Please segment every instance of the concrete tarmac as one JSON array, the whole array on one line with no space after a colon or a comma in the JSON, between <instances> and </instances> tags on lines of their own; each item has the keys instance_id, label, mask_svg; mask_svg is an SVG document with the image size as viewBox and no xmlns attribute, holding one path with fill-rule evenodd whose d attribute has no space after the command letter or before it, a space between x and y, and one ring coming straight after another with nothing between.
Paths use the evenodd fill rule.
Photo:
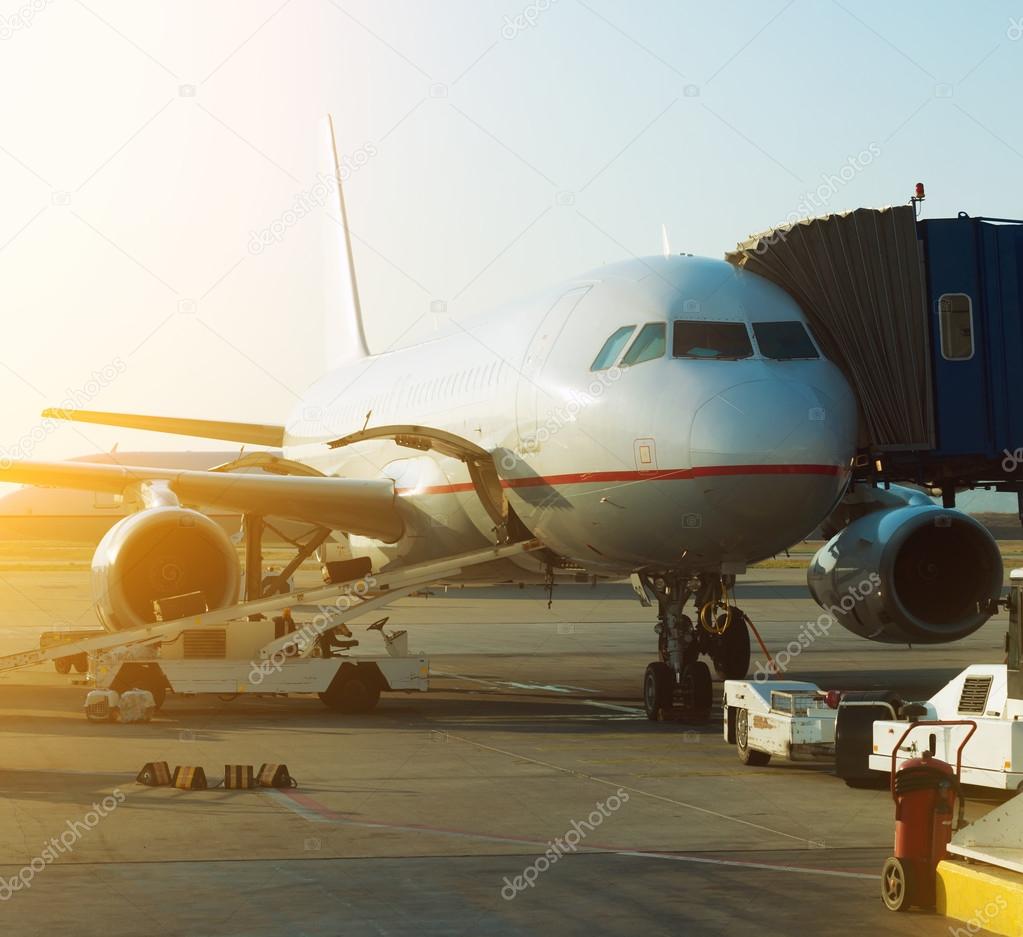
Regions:
<instances>
[{"instance_id":1,"label":"concrete tarmac","mask_svg":"<svg viewBox=\"0 0 1023 937\"><path fill-rule=\"evenodd\" d=\"M893 808L887 792L848 789L822 765L743 766L721 736L719 707L708 724L648 723L640 708L642 668L654 657L653 609L643 609L626 586L560 586L549 610L541 589L451 589L394 603L390 627L408 628L411 647L431 654L434 687L428 694L387 694L374 714L355 717L330 712L315 698L170 698L152 724L89 724L81 713L84 690L46 666L0 679L0 878L29 880L13 891L0 882L0 915L9 934L139 935L532 934L779 934L816 929L832 934L948 935L950 922L922 912L893 915L879 901L879 871L892 846ZM895 687L911 697L926 697L969 663L1003 659L1004 620L1001 616L961 644L911 650L871 644L835 628L789 659L787 674L837 688ZM0 571L0 653L24 649L56 622L75 628L92 626L84 572L28 569ZM776 653L818 614L797 570L754 570L736 596ZM151 760L202 767L216 780L227 763L285 762L300 784L294 791L185 791L136 786L135 773ZM966 814L982 812L993 798L975 791Z\"/></svg>"}]
</instances>

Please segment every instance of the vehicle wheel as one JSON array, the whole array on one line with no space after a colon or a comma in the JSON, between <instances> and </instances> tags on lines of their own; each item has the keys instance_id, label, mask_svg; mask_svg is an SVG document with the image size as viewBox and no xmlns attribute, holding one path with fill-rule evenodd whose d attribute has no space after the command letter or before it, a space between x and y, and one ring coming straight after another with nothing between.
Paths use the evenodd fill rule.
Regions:
<instances>
[{"instance_id":1,"label":"vehicle wheel","mask_svg":"<svg viewBox=\"0 0 1023 937\"><path fill-rule=\"evenodd\" d=\"M703 661L696 661L685 666L681 675L680 686L685 708L691 711L704 715L709 714L713 704L713 684L709 668Z\"/></svg>"},{"instance_id":2,"label":"vehicle wheel","mask_svg":"<svg viewBox=\"0 0 1023 937\"><path fill-rule=\"evenodd\" d=\"M656 721L671 711L674 686L673 675L668 665L662 662L653 662L647 666L644 677L643 694L645 712L649 720Z\"/></svg>"},{"instance_id":3,"label":"vehicle wheel","mask_svg":"<svg viewBox=\"0 0 1023 937\"><path fill-rule=\"evenodd\" d=\"M739 759L743 764L753 766L766 766L770 761L772 755L750 748L748 744L749 722L748 710L741 708L737 710L735 735L736 739L736 746Z\"/></svg>"},{"instance_id":4,"label":"vehicle wheel","mask_svg":"<svg viewBox=\"0 0 1023 937\"><path fill-rule=\"evenodd\" d=\"M717 674L720 679L744 679L748 673L751 657L751 648L750 637L745 614L733 606L731 622L723 634L712 639L710 653ZM718 616L718 623L722 625L724 616Z\"/></svg>"},{"instance_id":5,"label":"vehicle wheel","mask_svg":"<svg viewBox=\"0 0 1023 937\"><path fill-rule=\"evenodd\" d=\"M58 658L54 660L54 665L57 672L61 674L68 674L71 669L71 658Z\"/></svg>"},{"instance_id":6,"label":"vehicle wheel","mask_svg":"<svg viewBox=\"0 0 1023 937\"><path fill-rule=\"evenodd\" d=\"M77 673L86 673L88 669L88 655L83 653L75 656L72 660L72 663Z\"/></svg>"},{"instance_id":7,"label":"vehicle wheel","mask_svg":"<svg viewBox=\"0 0 1023 937\"><path fill-rule=\"evenodd\" d=\"M905 911L912 905L914 886L910 867L901 860L895 857L890 857L885 863L882 874L881 897L888 909L894 911Z\"/></svg>"},{"instance_id":8,"label":"vehicle wheel","mask_svg":"<svg viewBox=\"0 0 1023 937\"><path fill-rule=\"evenodd\" d=\"M366 713L374 709L380 697L380 687L377 681L359 673L358 668L347 664L338 671L327 690L318 695L322 702L331 709L346 713Z\"/></svg>"}]
</instances>

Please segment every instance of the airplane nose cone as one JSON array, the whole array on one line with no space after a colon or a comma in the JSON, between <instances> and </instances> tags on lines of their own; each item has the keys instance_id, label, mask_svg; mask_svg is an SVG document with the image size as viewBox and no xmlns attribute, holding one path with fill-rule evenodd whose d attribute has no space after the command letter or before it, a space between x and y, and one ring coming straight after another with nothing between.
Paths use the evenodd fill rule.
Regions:
<instances>
[{"instance_id":1,"label":"airplane nose cone","mask_svg":"<svg viewBox=\"0 0 1023 937\"><path fill-rule=\"evenodd\" d=\"M760 380L734 385L708 399L695 413L690 438L690 454L693 467L740 464L785 466L846 464L852 451L851 435L855 427L854 416L823 392L805 383L770 380Z\"/></svg>"},{"instance_id":2,"label":"airplane nose cone","mask_svg":"<svg viewBox=\"0 0 1023 937\"><path fill-rule=\"evenodd\" d=\"M746 557L769 556L804 538L823 520L843 490L855 441L856 415L852 399L829 395L805 383L763 379L735 385L709 398L695 413L690 436L690 458L705 504L710 508L713 537L724 552Z\"/></svg>"}]
</instances>

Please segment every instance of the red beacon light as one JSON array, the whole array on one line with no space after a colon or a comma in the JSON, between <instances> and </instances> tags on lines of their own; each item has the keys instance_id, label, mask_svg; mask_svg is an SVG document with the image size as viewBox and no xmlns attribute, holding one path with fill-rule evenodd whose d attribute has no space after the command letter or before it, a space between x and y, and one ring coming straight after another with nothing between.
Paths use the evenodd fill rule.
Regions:
<instances>
[{"instance_id":1,"label":"red beacon light","mask_svg":"<svg viewBox=\"0 0 1023 937\"><path fill-rule=\"evenodd\" d=\"M925 185L921 182L917 182L915 185L915 200L921 201L925 199Z\"/></svg>"},{"instance_id":2,"label":"red beacon light","mask_svg":"<svg viewBox=\"0 0 1023 937\"><path fill-rule=\"evenodd\" d=\"M837 709L841 701L843 695L841 691L833 690L829 690L825 695L825 701L827 706L831 709Z\"/></svg>"}]
</instances>

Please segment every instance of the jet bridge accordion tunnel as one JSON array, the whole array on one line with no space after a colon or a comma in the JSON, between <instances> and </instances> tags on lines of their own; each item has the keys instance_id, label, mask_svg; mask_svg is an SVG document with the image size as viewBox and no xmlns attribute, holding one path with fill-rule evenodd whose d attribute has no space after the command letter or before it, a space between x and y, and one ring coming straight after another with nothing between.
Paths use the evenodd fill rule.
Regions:
<instances>
[{"instance_id":1,"label":"jet bridge accordion tunnel","mask_svg":"<svg viewBox=\"0 0 1023 937\"><path fill-rule=\"evenodd\" d=\"M955 490L983 485L1023 493L1023 397L1016 384L1023 371L1023 222L965 215L947 219L917 220L914 205L878 209L863 209L800 221L752 236L725 256L733 265L767 278L787 291L800 304L824 353L844 371L860 402L860 427L856 478L873 482L909 482L941 489L946 506L954 506Z\"/></svg>"}]
</instances>

